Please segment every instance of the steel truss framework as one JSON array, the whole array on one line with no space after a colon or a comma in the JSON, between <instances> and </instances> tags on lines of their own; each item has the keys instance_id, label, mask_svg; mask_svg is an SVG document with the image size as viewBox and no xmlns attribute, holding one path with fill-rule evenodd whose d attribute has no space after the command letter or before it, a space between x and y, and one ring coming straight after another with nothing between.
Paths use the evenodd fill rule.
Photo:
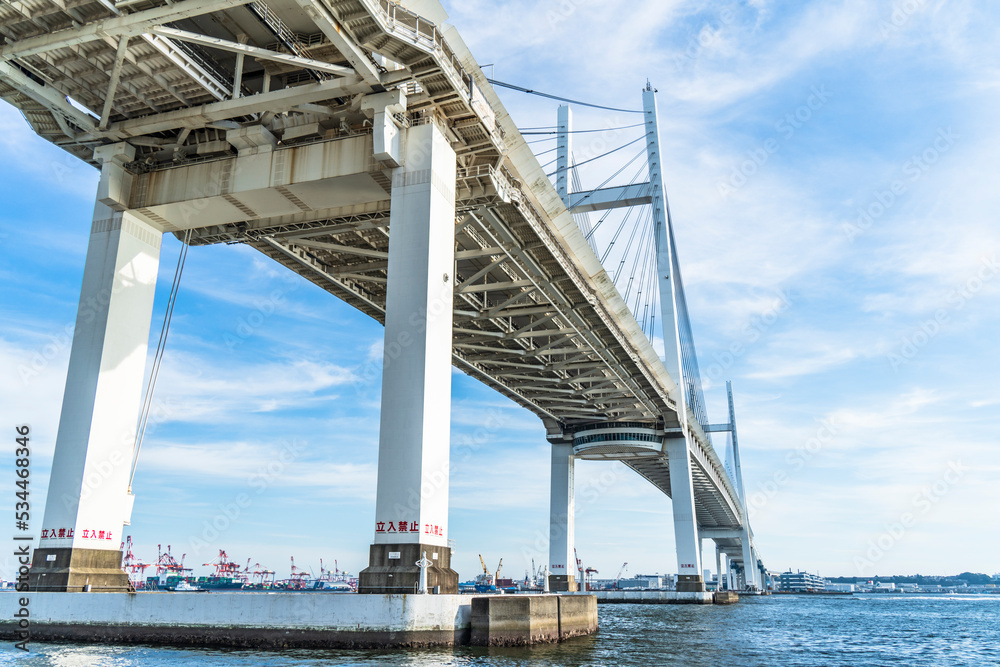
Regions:
<instances>
[{"instance_id":1,"label":"steel truss framework","mask_svg":"<svg viewBox=\"0 0 1000 667\"><path fill-rule=\"evenodd\" d=\"M453 357L455 365L542 417L552 435L571 434L575 426L596 421L641 421L675 434L686 428L691 439L698 522L705 527L736 528L744 523L742 504L707 436L693 413L680 419L676 387L606 274L594 268L596 258L581 260L586 242L566 242L577 230L555 224L560 215L571 219L546 178L524 186L525 143L464 45L454 50L437 25L387 0L39 0L14 0L0 4L0 96L18 108L36 133L96 167L95 147L127 141L137 152L125 168L138 179L173 167L209 160L238 160L227 131L262 125L280 141L276 150L373 132L362 107L364 96L399 89L406 95L405 111L392 117L399 127L432 120L445 130L458 159ZM352 212L311 211L279 218L252 217L237 223L203 226L192 231L191 244L246 243L379 321L384 321L391 163L383 162L371 174L386 190L385 200ZM646 202L643 191L611 189L577 201L581 210L602 210L613 201ZM664 456L625 461L665 493L671 493Z\"/></svg>"}]
</instances>

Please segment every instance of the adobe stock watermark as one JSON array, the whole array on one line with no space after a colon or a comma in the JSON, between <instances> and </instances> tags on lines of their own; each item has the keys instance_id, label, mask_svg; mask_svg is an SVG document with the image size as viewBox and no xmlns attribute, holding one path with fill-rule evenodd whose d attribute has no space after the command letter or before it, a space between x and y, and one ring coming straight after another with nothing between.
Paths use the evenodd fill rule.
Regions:
<instances>
[{"instance_id":1,"label":"adobe stock watermark","mask_svg":"<svg viewBox=\"0 0 1000 667\"><path fill-rule=\"evenodd\" d=\"M621 478L622 465L605 466L597 478L592 478L579 488L574 499L574 524L582 516L586 516L590 507L596 506L599 501ZM525 565L534 560L552 565L549 561L549 549L551 541L565 537L568 516L561 516L559 521L551 525L548 534L536 529L532 543L521 545L521 555ZM566 564L566 574L578 575L575 565Z\"/></svg>"},{"instance_id":2,"label":"adobe stock watermark","mask_svg":"<svg viewBox=\"0 0 1000 667\"><path fill-rule=\"evenodd\" d=\"M594 0L559 0L558 2L546 3L553 6L546 10L546 19L550 29L554 29L567 20L582 6L589 4L594 4Z\"/></svg>"},{"instance_id":3,"label":"adobe stock watermark","mask_svg":"<svg viewBox=\"0 0 1000 667\"><path fill-rule=\"evenodd\" d=\"M949 308L939 308L932 317L925 320L912 332L903 336L897 345L887 353L887 359L892 370L896 371L902 366L913 360L926 345L937 336L945 325L950 321L951 313L959 311L982 290L985 285L1000 273L1000 266L995 252L991 257L982 259L975 274L949 293L946 298Z\"/></svg>"},{"instance_id":4,"label":"adobe stock watermark","mask_svg":"<svg viewBox=\"0 0 1000 667\"><path fill-rule=\"evenodd\" d=\"M721 197L728 197L747 184L752 177L776 154L780 151L782 144L792 139L798 130L805 126L828 102L833 95L824 84L812 86L803 104L786 114L773 125L779 134L768 138L758 147L747 151L744 159L734 167L727 179L717 182L717 189Z\"/></svg>"},{"instance_id":5,"label":"adobe stock watermark","mask_svg":"<svg viewBox=\"0 0 1000 667\"><path fill-rule=\"evenodd\" d=\"M882 37L886 38L902 29L918 11L922 10L926 5L926 0L903 0L900 2L895 3L888 19L881 19L879 22L879 29Z\"/></svg>"},{"instance_id":6,"label":"adobe stock watermark","mask_svg":"<svg viewBox=\"0 0 1000 667\"><path fill-rule=\"evenodd\" d=\"M257 332L279 309L287 304L286 295L298 288L300 283L295 274L289 274L292 278L284 288L272 290L265 298L257 299L253 306L246 315L239 317L232 331L226 333L223 337L223 341L227 349L231 351L236 349Z\"/></svg>"},{"instance_id":7,"label":"adobe stock watermark","mask_svg":"<svg viewBox=\"0 0 1000 667\"><path fill-rule=\"evenodd\" d=\"M630 119L620 114L610 117L606 117L602 119L603 130L598 132L589 132L585 134L575 134L572 147L573 161L577 164L606 153L610 149L615 148L625 131L624 127L635 124L634 119Z\"/></svg>"},{"instance_id":8,"label":"adobe stock watermark","mask_svg":"<svg viewBox=\"0 0 1000 667\"><path fill-rule=\"evenodd\" d=\"M502 409L492 408L487 411L482 423L473 430L471 434L461 434L454 439L455 454L449 457L448 462L439 468L428 472L422 480L419 494L411 488L405 505L397 502L392 510L395 517L406 517L407 521L414 515L424 501L431 499L443 488L449 487L450 475L456 463L463 463L471 459L473 455L494 439L497 433L508 424L508 416Z\"/></svg>"},{"instance_id":9,"label":"adobe stock watermark","mask_svg":"<svg viewBox=\"0 0 1000 667\"><path fill-rule=\"evenodd\" d=\"M875 191L868 205L858 208L856 222L843 224L842 229L848 240L853 241L871 228L877 220L883 217L909 188L923 177L955 144L960 137L949 127L938 129L936 136L924 150L911 156L901 165L901 178L895 179L885 186Z\"/></svg>"},{"instance_id":10,"label":"adobe stock watermark","mask_svg":"<svg viewBox=\"0 0 1000 667\"><path fill-rule=\"evenodd\" d=\"M858 574L864 575L900 542L910 528L914 526L919 518L928 514L961 480L967 471L961 460L949 462L947 468L941 477L929 485L924 486L919 493L912 498L909 509L901 513L896 520L885 525L883 532L869 542L863 555L855 555L853 562Z\"/></svg>"},{"instance_id":11,"label":"adobe stock watermark","mask_svg":"<svg viewBox=\"0 0 1000 667\"><path fill-rule=\"evenodd\" d=\"M101 459L88 463L79 493L62 492L61 500L65 508L73 509L103 487L105 483L119 484L124 481L123 476L126 468L130 475L137 454L133 448L136 443L136 431L131 428L124 428L118 437L119 447L113 450ZM147 419L145 435L151 435L159 425L169 421L180 409L169 398L165 400L157 399L151 403Z\"/></svg>"},{"instance_id":12,"label":"adobe stock watermark","mask_svg":"<svg viewBox=\"0 0 1000 667\"><path fill-rule=\"evenodd\" d=\"M813 436L786 454L785 459L785 466L776 470L770 478L758 483L756 489L747 496L748 513L751 519L771 501L792 478L792 474L804 468L830 443L835 439L839 429L834 417L830 417L820 420L820 424Z\"/></svg>"},{"instance_id":13,"label":"adobe stock watermark","mask_svg":"<svg viewBox=\"0 0 1000 667\"><path fill-rule=\"evenodd\" d=\"M306 443L295 440L285 441L276 456L269 462L261 466L247 477L247 484L253 492L239 492L231 502L219 505L217 511L211 518L204 521L200 534L190 538L190 551L199 556L214 543L244 516L245 512L253 505L255 498L261 495L277 481L284 473L286 468L298 458L305 449Z\"/></svg>"},{"instance_id":14,"label":"adobe stock watermark","mask_svg":"<svg viewBox=\"0 0 1000 667\"><path fill-rule=\"evenodd\" d=\"M724 351L713 353L713 363L706 369L705 376L710 383L718 382L728 370L765 334L792 305L791 301L785 292L778 292L773 298L771 304L764 312L751 316L750 320L740 330L739 338L731 343Z\"/></svg>"},{"instance_id":15,"label":"adobe stock watermark","mask_svg":"<svg viewBox=\"0 0 1000 667\"><path fill-rule=\"evenodd\" d=\"M700 57L704 50L716 43L723 28L733 23L735 19L735 13L731 8L725 7L719 13L717 19L706 23L698 33L690 38L687 46L684 51L673 56L674 68L677 73Z\"/></svg>"},{"instance_id":16,"label":"adobe stock watermark","mask_svg":"<svg viewBox=\"0 0 1000 667\"><path fill-rule=\"evenodd\" d=\"M27 359L18 365L17 372L22 382L26 385L41 374L44 370L66 350L71 348L77 323L83 323L90 324L109 307L113 292L108 288L104 288L100 293L82 300L79 305L75 322L64 326L61 330L51 333L46 336L47 341L43 344Z\"/></svg>"}]
</instances>

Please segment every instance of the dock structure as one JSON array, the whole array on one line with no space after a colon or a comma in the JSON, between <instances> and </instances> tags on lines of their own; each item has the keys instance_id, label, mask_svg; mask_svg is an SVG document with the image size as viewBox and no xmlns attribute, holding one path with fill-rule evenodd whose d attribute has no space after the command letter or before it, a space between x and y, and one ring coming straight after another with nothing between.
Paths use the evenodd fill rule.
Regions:
<instances>
[{"instance_id":1,"label":"dock structure","mask_svg":"<svg viewBox=\"0 0 1000 667\"><path fill-rule=\"evenodd\" d=\"M593 596L527 595L363 595L330 593L260 592L166 593L93 593L86 595L30 592L30 635L33 640L99 643L133 643L193 646L221 646L269 649L343 647L412 647L465 645L510 646L555 642L597 631L597 604ZM0 635L13 636L16 626L14 615L17 609L17 595L0 595Z\"/></svg>"},{"instance_id":2,"label":"dock structure","mask_svg":"<svg viewBox=\"0 0 1000 667\"><path fill-rule=\"evenodd\" d=\"M731 590L710 592L706 591L695 595L687 594L674 590L603 590L591 592L598 604L620 603L621 604L718 604L723 605L736 603L739 599L739 594Z\"/></svg>"},{"instance_id":3,"label":"dock structure","mask_svg":"<svg viewBox=\"0 0 1000 667\"><path fill-rule=\"evenodd\" d=\"M131 481L161 235L171 233L188 245L244 243L386 325L376 501L368 567L360 573L359 592L389 596L415 593L422 573L413 563L427 555L426 589L446 596L459 592L448 539L449 429L452 364L541 417L552 445L549 585L554 592L579 589L574 554L574 460L621 461L672 498L679 597L704 598L701 541L714 538L720 580L725 559L729 589L760 590L763 570L747 517L732 406L727 424L708 423L663 180L655 92L648 83L641 97L649 180L634 187L575 192L565 177L552 184L437 0L336 0L29 0L0 6L0 97L17 107L38 134L101 170L42 531L33 559L29 587L37 592L125 591L119 544L134 503ZM660 358L574 218L574 212L643 205L652 209L665 359ZM571 113L560 111L560 165L572 169ZM737 467L725 466L710 441L710 432L728 432Z\"/></svg>"}]
</instances>

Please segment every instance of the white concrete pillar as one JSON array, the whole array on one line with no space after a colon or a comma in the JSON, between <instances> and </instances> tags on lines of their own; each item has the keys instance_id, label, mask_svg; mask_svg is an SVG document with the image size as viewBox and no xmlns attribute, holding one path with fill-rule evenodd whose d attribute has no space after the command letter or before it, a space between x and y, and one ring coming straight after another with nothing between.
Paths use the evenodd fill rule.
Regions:
<instances>
[{"instance_id":1,"label":"white concrete pillar","mask_svg":"<svg viewBox=\"0 0 1000 667\"><path fill-rule=\"evenodd\" d=\"M450 570L450 550L448 546L448 508L454 248L456 159L450 144L435 124L428 123L405 130L403 166L394 170L391 200L387 297L375 523L370 568L362 572L361 589L373 593L416 586L417 571L407 573L405 583L393 568L411 564L425 548L434 564L430 571L429 587L442 586L442 592L457 592L457 574ZM442 569L454 574L454 583L440 579Z\"/></svg>"},{"instance_id":2,"label":"white concrete pillar","mask_svg":"<svg viewBox=\"0 0 1000 667\"><path fill-rule=\"evenodd\" d=\"M716 573L717 583L716 590L722 590L723 587L722 582L723 582L722 555L721 548L717 543L716 548Z\"/></svg>"},{"instance_id":3,"label":"white concrete pillar","mask_svg":"<svg viewBox=\"0 0 1000 667\"><path fill-rule=\"evenodd\" d=\"M89 582L93 590L122 586L115 572L101 574L96 571L109 568L120 571L120 547L123 527L130 519L132 504L128 486L139 410L162 236L161 232L127 212L117 211L98 200L94 212L43 521L33 572L33 590L80 590L89 575L76 576L78 571L90 571ZM98 197L116 187L121 174L107 164L100 183Z\"/></svg>"},{"instance_id":4,"label":"white concrete pillar","mask_svg":"<svg viewBox=\"0 0 1000 667\"><path fill-rule=\"evenodd\" d=\"M751 542L752 567L754 583L757 589L763 591L765 587L763 575L758 567L759 555L755 546Z\"/></svg>"},{"instance_id":5,"label":"white concrete pillar","mask_svg":"<svg viewBox=\"0 0 1000 667\"><path fill-rule=\"evenodd\" d=\"M556 191L568 207L571 187L572 137L572 112L569 105L561 105L558 109L556 177Z\"/></svg>"},{"instance_id":6,"label":"white concrete pillar","mask_svg":"<svg viewBox=\"0 0 1000 667\"><path fill-rule=\"evenodd\" d=\"M549 568L550 588L554 591L575 591L578 583L575 579L576 567L574 548L575 542L574 460L572 443L553 443L551 460Z\"/></svg>"},{"instance_id":7,"label":"white concrete pillar","mask_svg":"<svg viewBox=\"0 0 1000 667\"><path fill-rule=\"evenodd\" d=\"M451 381L451 340L452 336L456 161L454 151L437 126L431 123L407 129L405 165L394 173L391 201L390 234L376 509L375 543L420 543L447 546Z\"/></svg>"},{"instance_id":8,"label":"white concrete pillar","mask_svg":"<svg viewBox=\"0 0 1000 667\"><path fill-rule=\"evenodd\" d=\"M701 566L700 542L695 509L690 457L686 438L669 438L664 441L668 458L673 514L675 539L678 563L678 592L704 590Z\"/></svg>"},{"instance_id":9,"label":"white concrete pillar","mask_svg":"<svg viewBox=\"0 0 1000 667\"><path fill-rule=\"evenodd\" d=\"M748 532L745 530L741 539L742 545L744 569L744 577L745 587L749 589L757 588L757 574L756 559Z\"/></svg>"}]
</instances>

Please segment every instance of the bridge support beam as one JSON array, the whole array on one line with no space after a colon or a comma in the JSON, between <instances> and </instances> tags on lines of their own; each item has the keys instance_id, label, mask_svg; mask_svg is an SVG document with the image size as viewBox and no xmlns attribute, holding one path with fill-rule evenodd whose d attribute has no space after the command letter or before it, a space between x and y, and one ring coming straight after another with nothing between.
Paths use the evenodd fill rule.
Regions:
<instances>
[{"instance_id":1,"label":"bridge support beam","mask_svg":"<svg viewBox=\"0 0 1000 667\"><path fill-rule=\"evenodd\" d=\"M694 490L692 478L691 461L687 440L683 438L669 438L664 441L668 459L671 488L675 539L678 563L677 592L703 592L705 588L701 567L701 556L700 541L694 503Z\"/></svg>"},{"instance_id":2,"label":"bridge support beam","mask_svg":"<svg viewBox=\"0 0 1000 667\"><path fill-rule=\"evenodd\" d=\"M121 167L131 147L110 145L99 150L97 157L104 161L93 218L48 491L40 541L34 553L28 584L31 591L122 591L128 588L127 576L121 569L122 528L130 520L132 500L128 487L139 412L162 234L126 211L114 210L109 204L122 208L119 200L127 195L127 178Z\"/></svg>"},{"instance_id":3,"label":"bridge support beam","mask_svg":"<svg viewBox=\"0 0 1000 667\"><path fill-rule=\"evenodd\" d=\"M370 550L370 564L359 574L359 593L415 593L421 572L416 562L425 550L433 565L427 569L427 588L444 593L458 593L458 575L450 566L451 551L447 536L448 518L452 319L453 305L456 157L448 141L434 123L406 129L404 165L394 170L391 204L384 356L374 543Z\"/></svg>"},{"instance_id":4,"label":"bridge support beam","mask_svg":"<svg viewBox=\"0 0 1000 667\"><path fill-rule=\"evenodd\" d=\"M753 589L758 588L756 574L757 570L756 557L748 531L744 531L742 541L744 587L748 589Z\"/></svg>"},{"instance_id":5,"label":"bridge support beam","mask_svg":"<svg viewBox=\"0 0 1000 667\"><path fill-rule=\"evenodd\" d=\"M722 552L721 547L716 544L716 590L720 592L723 588Z\"/></svg>"},{"instance_id":6,"label":"bridge support beam","mask_svg":"<svg viewBox=\"0 0 1000 667\"><path fill-rule=\"evenodd\" d=\"M572 443L552 443L550 496L549 589L554 592L569 591L576 591L578 583L575 579L576 568L575 553L575 537L574 460Z\"/></svg>"}]
</instances>

